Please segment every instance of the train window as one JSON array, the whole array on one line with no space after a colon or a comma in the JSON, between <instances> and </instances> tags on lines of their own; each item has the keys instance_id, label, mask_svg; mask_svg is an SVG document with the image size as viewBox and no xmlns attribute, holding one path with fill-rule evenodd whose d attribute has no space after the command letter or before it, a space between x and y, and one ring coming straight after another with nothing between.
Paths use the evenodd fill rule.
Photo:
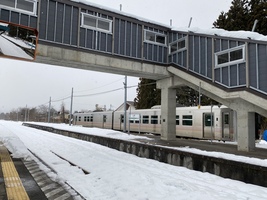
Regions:
<instances>
[{"instance_id":1,"label":"train window","mask_svg":"<svg viewBox=\"0 0 267 200\"><path fill-rule=\"evenodd\" d=\"M79 116L79 120L77 121L81 121L81 116Z\"/></svg>"},{"instance_id":2,"label":"train window","mask_svg":"<svg viewBox=\"0 0 267 200\"><path fill-rule=\"evenodd\" d=\"M142 124L143 123L144 124L148 124L149 122L149 116L143 116Z\"/></svg>"},{"instance_id":3,"label":"train window","mask_svg":"<svg viewBox=\"0 0 267 200\"><path fill-rule=\"evenodd\" d=\"M193 116L191 115L183 115L183 125L188 126L192 126L193 124Z\"/></svg>"},{"instance_id":4,"label":"train window","mask_svg":"<svg viewBox=\"0 0 267 200\"><path fill-rule=\"evenodd\" d=\"M105 114L103 117L103 122L106 122L107 118L107 116Z\"/></svg>"},{"instance_id":5,"label":"train window","mask_svg":"<svg viewBox=\"0 0 267 200\"><path fill-rule=\"evenodd\" d=\"M179 115L176 115L176 125L179 125Z\"/></svg>"},{"instance_id":6,"label":"train window","mask_svg":"<svg viewBox=\"0 0 267 200\"><path fill-rule=\"evenodd\" d=\"M156 115L152 115L151 118L151 124L158 124L158 116Z\"/></svg>"},{"instance_id":7,"label":"train window","mask_svg":"<svg viewBox=\"0 0 267 200\"><path fill-rule=\"evenodd\" d=\"M90 118L90 122L93 122L93 116L91 114Z\"/></svg>"},{"instance_id":8,"label":"train window","mask_svg":"<svg viewBox=\"0 0 267 200\"><path fill-rule=\"evenodd\" d=\"M203 115L205 116L205 126L211 126L211 122L214 127L214 116L212 115L211 117L211 114L207 114Z\"/></svg>"}]
</instances>

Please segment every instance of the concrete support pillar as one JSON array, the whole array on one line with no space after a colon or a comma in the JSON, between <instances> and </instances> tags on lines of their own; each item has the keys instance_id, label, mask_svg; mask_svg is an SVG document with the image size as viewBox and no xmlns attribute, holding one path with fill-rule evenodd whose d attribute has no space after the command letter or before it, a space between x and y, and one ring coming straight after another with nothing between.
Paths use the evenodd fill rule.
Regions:
<instances>
[{"instance_id":1,"label":"concrete support pillar","mask_svg":"<svg viewBox=\"0 0 267 200\"><path fill-rule=\"evenodd\" d=\"M176 137L176 90L172 88L161 88L161 139L164 140L174 140Z\"/></svg>"},{"instance_id":2,"label":"concrete support pillar","mask_svg":"<svg viewBox=\"0 0 267 200\"><path fill-rule=\"evenodd\" d=\"M237 113L237 129L238 133L237 134L238 150L241 151L250 151L254 149L255 147L255 113L253 112L249 112L245 110L238 110Z\"/></svg>"}]
</instances>

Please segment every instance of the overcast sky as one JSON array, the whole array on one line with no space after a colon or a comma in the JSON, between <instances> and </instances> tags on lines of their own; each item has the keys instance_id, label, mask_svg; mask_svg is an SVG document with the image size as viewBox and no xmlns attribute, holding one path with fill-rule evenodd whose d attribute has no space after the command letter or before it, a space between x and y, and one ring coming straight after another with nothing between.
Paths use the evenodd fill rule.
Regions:
<instances>
[{"instance_id":1,"label":"overcast sky","mask_svg":"<svg viewBox=\"0 0 267 200\"><path fill-rule=\"evenodd\" d=\"M61 67L37 64L33 62L16 61L8 59L0 58L0 113L27 106L28 108L36 107L43 104L48 105L49 98L52 97L52 105L55 109L59 109L63 101L68 110L70 106L70 98L63 99L70 96L72 86L74 89L74 95L86 95L83 97L78 97L74 98L74 106L73 110L90 109L94 109L96 104L110 108L116 108L124 102L124 92L123 88L124 76ZM173 27L187 27L192 16L191 27L198 27L204 29L212 28L212 25L219 15L222 10L226 12L229 10L232 0L164 0L133 0L87 0L90 2L96 3L119 11L121 3L123 12L131 14L169 25L171 18ZM128 95L127 99L131 101L136 97L136 86L128 90ZM138 85L138 78L134 77L128 77L128 86ZM116 89L120 89L118 91L102 94L96 94Z\"/></svg>"}]
</instances>

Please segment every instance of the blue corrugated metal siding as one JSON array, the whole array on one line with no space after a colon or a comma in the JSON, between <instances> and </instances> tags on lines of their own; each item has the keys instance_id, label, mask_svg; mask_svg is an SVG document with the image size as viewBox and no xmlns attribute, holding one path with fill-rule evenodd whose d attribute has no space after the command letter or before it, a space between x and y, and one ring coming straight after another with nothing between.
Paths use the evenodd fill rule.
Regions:
<instances>
[{"instance_id":1,"label":"blue corrugated metal siding","mask_svg":"<svg viewBox=\"0 0 267 200\"><path fill-rule=\"evenodd\" d=\"M220 82L225 85L228 86L229 86L229 67L224 67L223 69L222 67L221 74L221 81Z\"/></svg>"},{"instance_id":2,"label":"blue corrugated metal siding","mask_svg":"<svg viewBox=\"0 0 267 200\"><path fill-rule=\"evenodd\" d=\"M221 37L217 35L209 35L186 32L173 31L165 27L149 23L136 19L90 6L71 1L51 0L41 0L39 16L39 39L45 41L85 49L116 55L152 62L159 64L166 64L170 63L208 79L209 81L213 80L221 85L229 88L242 87L247 85L251 88L263 93L267 93L267 44L263 42L250 40L229 38ZM36 28L38 21L37 16L30 14L21 13L13 9L9 10L4 8L0 8L0 19L2 20ZM113 29L107 30L82 24L82 16L87 15L91 15L95 18L107 21ZM242 48L243 53L246 49L248 53L248 58L236 59L237 62L224 62L222 54L232 51L236 49ZM144 37L147 32L165 37L165 45L160 36L158 41L152 41ZM222 62L216 66L219 55ZM246 67L248 67L249 74L246 76ZM250 81L245 80L248 76ZM173 49L169 49L172 44ZM173 44L177 44L176 48Z\"/></svg>"},{"instance_id":3,"label":"blue corrugated metal siding","mask_svg":"<svg viewBox=\"0 0 267 200\"><path fill-rule=\"evenodd\" d=\"M29 26L33 28L37 28L37 17L14 11L9 10L2 8L0 8L0 18L1 20L14 23L26 26Z\"/></svg>"},{"instance_id":4,"label":"blue corrugated metal siding","mask_svg":"<svg viewBox=\"0 0 267 200\"><path fill-rule=\"evenodd\" d=\"M187 66L187 49L185 48L183 49L179 49L175 52L169 52L168 61L170 63L172 63L178 65L179 67L186 68ZM187 35L182 33L175 32L171 32L170 34L169 32L169 44L175 43L178 41L176 40L184 39L186 40Z\"/></svg>"},{"instance_id":5,"label":"blue corrugated metal siding","mask_svg":"<svg viewBox=\"0 0 267 200\"><path fill-rule=\"evenodd\" d=\"M160 63L167 63L168 48L167 45L155 43L152 43L144 41L143 58L146 60L155 62ZM155 29L151 27L146 26L145 25L144 30L148 30L154 33L158 33L166 36L166 40L167 38L167 34L165 31L157 29Z\"/></svg>"},{"instance_id":6,"label":"blue corrugated metal siding","mask_svg":"<svg viewBox=\"0 0 267 200\"><path fill-rule=\"evenodd\" d=\"M238 74L237 69L237 65L231 65L230 67L230 71L231 77L237 77L235 78L231 78L230 81L230 87L234 87L237 86L238 82L237 83L238 78L237 80Z\"/></svg>"},{"instance_id":7,"label":"blue corrugated metal siding","mask_svg":"<svg viewBox=\"0 0 267 200\"><path fill-rule=\"evenodd\" d=\"M39 28L40 32L39 38L42 40L45 40L53 42L61 43L69 45L77 46L77 42L79 27L78 21L79 17L79 10L77 7L68 5L58 2L51 0L42 0L41 5L40 26Z\"/></svg>"},{"instance_id":8,"label":"blue corrugated metal siding","mask_svg":"<svg viewBox=\"0 0 267 200\"><path fill-rule=\"evenodd\" d=\"M256 61L257 63L257 53L256 44L249 44L248 50L249 52L249 64L250 68L249 66L250 82L250 86L255 88L259 87L257 85L257 74L258 76Z\"/></svg>"},{"instance_id":9,"label":"blue corrugated metal siding","mask_svg":"<svg viewBox=\"0 0 267 200\"><path fill-rule=\"evenodd\" d=\"M239 73L239 85L237 86L245 86L246 84L246 64L244 63L242 63L238 65ZM232 77L230 78L234 78L236 77Z\"/></svg>"},{"instance_id":10,"label":"blue corrugated metal siding","mask_svg":"<svg viewBox=\"0 0 267 200\"><path fill-rule=\"evenodd\" d=\"M267 92L267 48L266 50L267 46L265 45L258 44L259 49L258 62L259 70L258 75L259 73L259 87L258 89L262 91Z\"/></svg>"},{"instance_id":11,"label":"blue corrugated metal siding","mask_svg":"<svg viewBox=\"0 0 267 200\"><path fill-rule=\"evenodd\" d=\"M267 83L266 79L267 75L267 46L266 44L250 43L249 45L249 49L248 49L250 57L249 58L249 69L250 87L251 87L259 91L261 91L265 93L267 93Z\"/></svg>"}]
</instances>

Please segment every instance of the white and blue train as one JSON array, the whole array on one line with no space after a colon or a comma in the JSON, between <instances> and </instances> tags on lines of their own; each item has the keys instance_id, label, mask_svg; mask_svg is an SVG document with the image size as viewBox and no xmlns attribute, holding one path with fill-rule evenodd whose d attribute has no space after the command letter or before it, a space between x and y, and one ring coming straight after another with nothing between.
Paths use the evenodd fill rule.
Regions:
<instances>
[{"instance_id":1,"label":"white and blue train","mask_svg":"<svg viewBox=\"0 0 267 200\"><path fill-rule=\"evenodd\" d=\"M229 140L231 141L235 140L236 126L234 114L234 111L224 106L201 106L200 108L196 107L176 107L176 137L182 137L204 139ZM128 109L126 116L126 130L132 132L159 134L161 134L161 111L160 106L155 106L150 109ZM124 130L124 110L117 110L115 111L89 112L83 113L74 113L74 125L81 125L87 127L95 127L107 129L120 130L120 131Z\"/></svg>"}]
</instances>

